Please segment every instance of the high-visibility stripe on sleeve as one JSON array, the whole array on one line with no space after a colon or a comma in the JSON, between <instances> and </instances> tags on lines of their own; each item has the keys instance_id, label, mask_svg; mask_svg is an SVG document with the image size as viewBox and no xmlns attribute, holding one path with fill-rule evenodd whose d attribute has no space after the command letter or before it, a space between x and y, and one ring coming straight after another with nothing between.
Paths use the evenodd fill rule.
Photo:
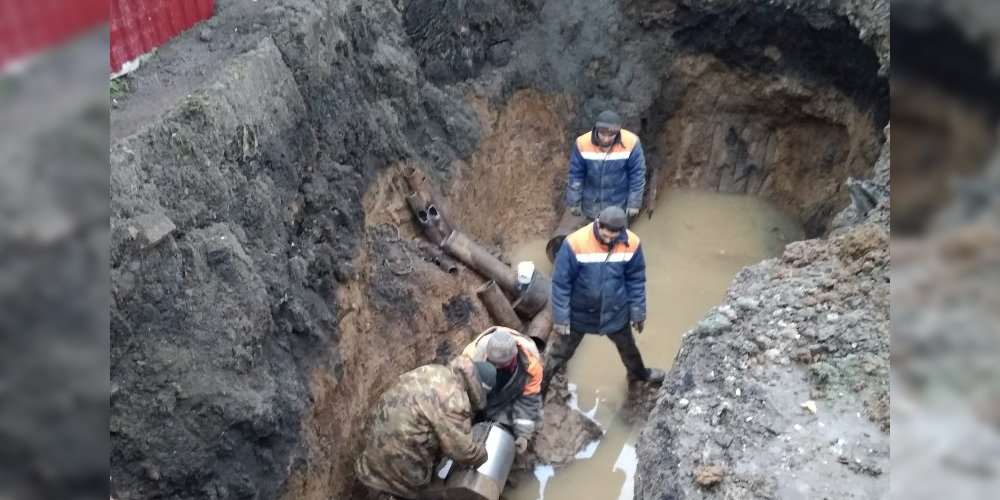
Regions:
<instances>
[{"instance_id":1,"label":"high-visibility stripe on sleeve","mask_svg":"<svg viewBox=\"0 0 1000 500\"><path fill-rule=\"evenodd\" d=\"M632 153L629 151L618 151L609 153L599 152L581 151L581 156L587 160L606 160L610 161L615 160L627 160Z\"/></svg>"},{"instance_id":2,"label":"high-visibility stripe on sleeve","mask_svg":"<svg viewBox=\"0 0 1000 500\"><path fill-rule=\"evenodd\" d=\"M609 257L608 253L593 253L577 254L576 257L579 263L592 263L615 262L625 262L630 261L634 254L633 252L618 252L610 255Z\"/></svg>"}]
</instances>

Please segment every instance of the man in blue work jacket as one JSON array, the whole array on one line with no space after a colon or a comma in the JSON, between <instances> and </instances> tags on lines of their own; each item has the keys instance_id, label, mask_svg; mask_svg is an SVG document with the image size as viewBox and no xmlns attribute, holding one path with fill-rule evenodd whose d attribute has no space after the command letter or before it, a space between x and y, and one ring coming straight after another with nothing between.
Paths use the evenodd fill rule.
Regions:
<instances>
[{"instance_id":1,"label":"man in blue work jacket","mask_svg":"<svg viewBox=\"0 0 1000 500\"><path fill-rule=\"evenodd\" d=\"M576 139L571 155L566 196L567 209L574 215L593 220L605 207L616 206L624 209L629 219L637 217L642 207L645 184L646 168L642 147L637 135L622 128L622 121L618 114L609 110L599 114L592 130Z\"/></svg>"},{"instance_id":2,"label":"man in blue work jacket","mask_svg":"<svg viewBox=\"0 0 1000 500\"><path fill-rule=\"evenodd\" d=\"M633 329L641 334L646 319L645 264L639 237L626 228L627 215L620 207L614 206L603 209L593 222L566 237L556 257L552 280L551 304L556 336L543 371L542 393L546 394L551 378L570 360L585 334L605 335L615 344L630 379L661 383L665 375L662 370L646 367L634 339Z\"/></svg>"}]
</instances>

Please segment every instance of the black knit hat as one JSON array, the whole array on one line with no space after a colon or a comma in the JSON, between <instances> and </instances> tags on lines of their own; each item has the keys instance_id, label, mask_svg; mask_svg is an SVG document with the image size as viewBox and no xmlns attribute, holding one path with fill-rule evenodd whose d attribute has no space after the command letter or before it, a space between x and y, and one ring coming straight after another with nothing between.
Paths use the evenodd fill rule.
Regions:
<instances>
[{"instance_id":1,"label":"black knit hat","mask_svg":"<svg viewBox=\"0 0 1000 500\"><path fill-rule=\"evenodd\" d=\"M598 222L609 229L619 231L625 227L627 223L627 217L625 212L621 207L615 206L610 206L603 209L598 216Z\"/></svg>"},{"instance_id":2,"label":"black knit hat","mask_svg":"<svg viewBox=\"0 0 1000 500\"><path fill-rule=\"evenodd\" d=\"M603 128L620 129L622 125L621 117L616 112L609 110L605 110L599 114L596 120L595 128Z\"/></svg>"},{"instance_id":3,"label":"black knit hat","mask_svg":"<svg viewBox=\"0 0 1000 500\"><path fill-rule=\"evenodd\" d=\"M491 363L483 361L476 361L474 364L476 372L485 391L490 392L496 383L496 367Z\"/></svg>"}]
</instances>

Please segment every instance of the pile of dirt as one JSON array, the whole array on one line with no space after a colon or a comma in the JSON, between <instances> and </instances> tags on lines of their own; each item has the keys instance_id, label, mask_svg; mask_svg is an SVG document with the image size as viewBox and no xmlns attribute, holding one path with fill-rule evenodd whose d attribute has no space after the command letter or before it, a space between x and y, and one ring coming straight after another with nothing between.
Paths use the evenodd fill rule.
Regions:
<instances>
[{"instance_id":1,"label":"pile of dirt","mask_svg":"<svg viewBox=\"0 0 1000 500\"><path fill-rule=\"evenodd\" d=\"M1000 154L996 155L985 173L974 181L986 190L972 193L957 193L956 199L937 219L933 232L922 239L893 241L893 285L892 399L891 415L896 433L894 451L914 458L894 469L894 481L899 481L904 494L975 498L977 488L1000 468L1000 441L996 432L1000 421L1000 372L994 355L1000 342L1000 292L996 288L1000 275ZM870 410L881 413L890 409L880 401Z\"/></svg>"},{"instance_id":2,"label":"pile of dirt","mask_svg":"<svg viewBox=\"0 0 1000 500\"><path fill-rule=\"evenodd\" d=\"M6 94L4 105L8 117L24 116L17 130L6 129L0 144L0 261L0 331L4 340L0 355L0 433L3 443L0 453L0 497L24 499L96 499L107 492L107 472L102 459L110 450L103 430L108 421L107 358L107 302L108 218L106 156L103 149L108 133L104 102L98 93L83 110L75 108L85 96L83 91L64 102L52 103L67 93L65 75L89 74L74 67L86 65L106 54L108 38L88 41L81 58L79 47L66 47L48 55L48 62L29 68L21 81L41 95L25 97L16 90ZM57 80L50 83L48 71L59 67ZM18 85L16 77L6 81Z\"/></svg>"},{"instance_id":3,"label":"pile of dirt","mask_svg":"<svg viewBox=\"0 0 1000 500\"><path fill-rule=\"evenodd\" d=\"M782 256L744 270L736 277L723 305L714 309L688 333L639 442L636 496L642 500L667 497L680 499L731 496L740 498L827 497L878 497L886 491L889 466L889 247L888 222L889 200L887 194L877 199L877 208L862 215L842 215L838 220L851 220L838 237L789 243ZM721 466L729 472L707 491L699 469ZM888 170L889 146L886 142L878 167Z\"/></svg>"},{"instance_id":4,"label":"pile of dirt","mask_svg":"<svg viewBox=\"0 0 1000 500\"><path fill-rule=\"evenodd\" d=\"M111 433L112 490L118 498L258 498L344 496L351 486L349 467L369 402L400 372L451 354L474 331L487 327L485 317L475 306L473 283L452 277L440 288L428 287L428 273L445 273L416 259L409 270L410 243L386 235L386 228L367 218L361 199L380 171L402 158L424 158L432 168L469 155L481 138L477 120L458 94L424 83L416 57L406 46L402 18L388 2L288 2L269 5L258 29L274 33L219 68L199 86L153 121L111 144ZM183 53L151 67L184 66ZM189 31L178 44L198 34ZM219 10L236 4L219 2Z\"/></svg>"}]
</instances>

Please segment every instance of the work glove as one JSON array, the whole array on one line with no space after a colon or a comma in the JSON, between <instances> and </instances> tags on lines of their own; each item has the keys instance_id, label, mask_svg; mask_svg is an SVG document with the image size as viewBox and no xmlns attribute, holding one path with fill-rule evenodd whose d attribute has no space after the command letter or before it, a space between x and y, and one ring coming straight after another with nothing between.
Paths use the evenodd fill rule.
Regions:
<instances>
[{"instance_id":1,"label":"work glove","mask_svg":"<svg viewBox=\"0 0 1000 500\"><path fill-rule=\"evenodd\" d=\"M528 445L528 439L522 436L516 438L515 443L516 449L518 455L524 454L527 449Z\"/></svg>"},{"instance_id":2,"label":"work glove","mask_svg":"<svg viewBox=\"0 0 1000 500\"><path fill-rule=\"evenodd\" d=\"M627 218L632 219L637 217L640 213L641 208L633 208L629 207L631 208L627 208L626 212Z\"/></svg>"},{"instance_id":3,"label":"work glove","mask_svg":"<svg viewBox=\"0 0 1000 500\"><path fill-rule=\"evenodd\" d=\"M553 332L559 335L564 336L570 333L570 325L563 325L557 324L553 326Z\"/></svg>"},{"instance_id":4,"label":"work glove","mask_svg":"<svg viewBox=\"0 0 1000 500\"><path fill-rule=\"evenodd\" d=\"M581 207L577 206L575 206L569 208L569 212L574 216L580 216L582 215L582 211Z\"/></svg>"},{"instance_id":5,"label":"work glove","mask_svg":"<svg viewBox=\"0 0 1000 500\"><path fill-rule=\"evenodd\" d=\"M632 324L633 329L638 333L642 333L644 328L644 321L633 321Z\"/></svg>"}]
</instances>

